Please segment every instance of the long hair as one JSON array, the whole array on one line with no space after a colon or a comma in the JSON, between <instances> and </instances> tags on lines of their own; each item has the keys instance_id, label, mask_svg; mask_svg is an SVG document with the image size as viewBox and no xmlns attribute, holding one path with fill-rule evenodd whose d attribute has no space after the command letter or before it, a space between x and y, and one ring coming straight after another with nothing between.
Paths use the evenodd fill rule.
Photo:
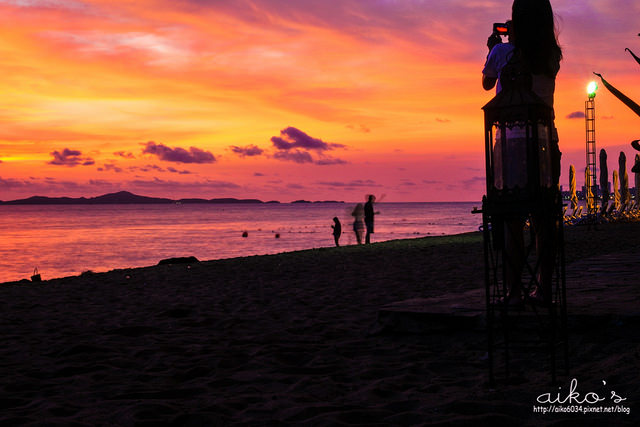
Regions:
<instances>
[{"instance_id":1,"label":"long hair","mask_svg":"<svg viewBox=\"0 0 640 427\"><path fill-rule=\"evenodd\" d=\"M559 64L562 58L562 51L557 41L552 8L549 0L514 0L512 8L513 41L514 47L518 50L531 73L536 74L543 74L554 78L559 70Z\"/></svg>"}]
</instances>

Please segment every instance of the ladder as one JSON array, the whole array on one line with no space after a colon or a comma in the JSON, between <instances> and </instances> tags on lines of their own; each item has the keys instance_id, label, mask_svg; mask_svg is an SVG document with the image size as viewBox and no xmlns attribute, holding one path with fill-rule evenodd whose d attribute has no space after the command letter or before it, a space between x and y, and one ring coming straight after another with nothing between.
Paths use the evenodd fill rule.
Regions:
<instances>
[{"instance_id":1,"label":"ladder","mask_svg":"<svg viewBox=\"0 0 640 427\"><path fill-rule=\"evenodd\" d=\"M590 185L593 196L593 208L594 212L588 212L594 214L597 210L597 201L598 199L596 173L596 150L595 127L595 101L593 97L589 97L585 104L586 141L586 166L590 179Z\"/></svg>"}]
</instances>

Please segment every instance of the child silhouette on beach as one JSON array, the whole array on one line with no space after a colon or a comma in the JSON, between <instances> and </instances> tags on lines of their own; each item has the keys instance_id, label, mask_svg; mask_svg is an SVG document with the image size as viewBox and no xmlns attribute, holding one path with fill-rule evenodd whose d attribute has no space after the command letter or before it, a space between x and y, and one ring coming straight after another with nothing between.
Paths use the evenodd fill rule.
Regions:
<instances>
[{"instance_id":1,"label":"child silhouette on beach","mask_svg":"<svg viewBox=\"0 0 640 427\"><path fill-rule=\"evenodd\" d=\"M331 226L333 230L334 242L335 240L336 247L339 247L339 240L341 236L342 230L341 224L337 216L333 218L334 223L335 224Z\"/></svg>"}]
</instances>

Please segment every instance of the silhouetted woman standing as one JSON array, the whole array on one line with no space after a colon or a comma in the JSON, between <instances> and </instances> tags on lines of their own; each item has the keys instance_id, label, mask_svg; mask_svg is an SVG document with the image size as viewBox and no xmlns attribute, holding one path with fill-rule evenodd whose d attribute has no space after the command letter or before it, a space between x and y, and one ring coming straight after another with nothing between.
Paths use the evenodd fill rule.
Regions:
<instances>
[{"instance_id":1,"label":"silhouetted woman standing","mask_svg":"<svg viewBox=\"0 0 640 427\"><path fill-rule=\"evenodd\" d=\"M485 90L490 90L495 86L502 74L508 67L531 76L531 90L553 109L556 76L559 70L562 57L562 51L557 42L553 11L549 0L514 0L512 7L512 18L509 32L510 46L499 44L492 47L484 67L482 83ZM552 214L554 207L550 205L543 209L550 214L532 218L532 224L535 230L537 251L541 262L541 271L538 279L542 287L530 296L542 298L546 301L550 301L551 281L555 256L555 231L558 226ZM505 249L514 254L514 259L524 260L523 220L518 220L505 221ZM560 172L560 155L557 131L554 124L551 134L550 148L551 166L550 176L546 179L551 188L558 188ZM522 301L521 277L523 265L521 260L506 271L510 303ZM514 159L502 159L503 163Z\"/></svg>"}]
</instances>

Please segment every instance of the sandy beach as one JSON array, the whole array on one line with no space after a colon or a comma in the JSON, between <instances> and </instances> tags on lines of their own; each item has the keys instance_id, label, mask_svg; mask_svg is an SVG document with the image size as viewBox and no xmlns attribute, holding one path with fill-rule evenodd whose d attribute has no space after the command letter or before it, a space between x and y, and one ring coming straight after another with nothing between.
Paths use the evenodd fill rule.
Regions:
<instances>
[{"instance_id":1,"label":"sandy beach","mask_svg":"<svg viewBox=\"0 0 640 427\"><path fill-rule=\"evenodd\" d=\"M640 419L640 232L639 223L566 228L570 374L560 371L558 386L551 385L547 361L533 353L516 357L511 378L489 388L486 355L486 335L482 327L438 328L420 333L382 330L377 321L380 308L401 300L461 295L465 303L484 308L484 299L473 300L474 291L484 288L481 234L477 233L394 241L370 245L319 249L272 255L111 271L34 283L26 282L0 285L0 361L1 425L120 425L125 426L290 425L636 425ZM568 395L574 377L581 397L590 392L606 398L599 406L609 406L611 391L623 399L617 406L629 408L629 413L542 413L534 411L537 397L544 393Z\"/></svg>"}]
</instances>

